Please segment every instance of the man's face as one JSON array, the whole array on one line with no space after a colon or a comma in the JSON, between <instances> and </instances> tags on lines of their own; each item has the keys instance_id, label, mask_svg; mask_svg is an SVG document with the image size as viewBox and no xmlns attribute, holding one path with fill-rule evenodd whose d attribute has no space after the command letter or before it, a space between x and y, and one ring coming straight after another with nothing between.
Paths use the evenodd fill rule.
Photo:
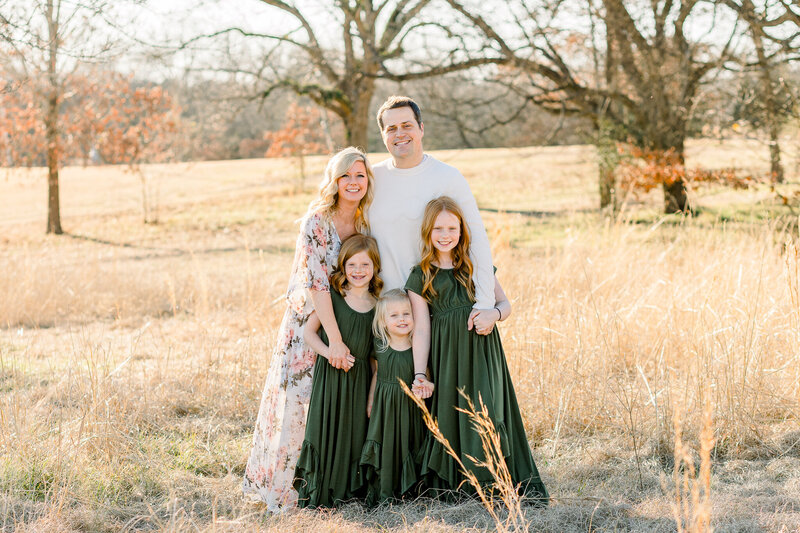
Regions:
<instances>
[{"instance_id":1,"label":"man's face","mask_svg":"<svg viewBox=\"0 0 800 533\"><path fill-rule=\"evenodd\" d=\"M406 106L398 108L389 109L384 112L382 118L383 123L382 138L387 149L393 157L395 165L399 168L410 168L419 164L422 160L423 156L422 139L424 135L424 128L422 124L418 124L410 107Z\"/></svg>"}]
</instances>

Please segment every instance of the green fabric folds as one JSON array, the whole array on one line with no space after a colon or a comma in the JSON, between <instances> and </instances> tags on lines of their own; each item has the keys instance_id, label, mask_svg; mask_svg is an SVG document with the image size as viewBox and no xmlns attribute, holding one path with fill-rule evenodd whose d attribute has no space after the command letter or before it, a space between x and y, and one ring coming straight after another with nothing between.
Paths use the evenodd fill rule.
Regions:
<instances>
[{"instance_id":1,"label":"green fabric folds","mask_svg":"<svg viewBox=\"0 0 800 533\"><path fill-rule=\"evenodd\" d=\"M366 409L370 377L368 358L372 349L371 325L374 312L360 313L350 308L341 295L332 290L331 295L334 312L343 340L355 358L354 366L347 372L333 368L324 357L318 356L315 365L305 436L295 472L294 488L299 492L298 507L334 507L344 501L363 496L365 481L361 472L359 462L367 431ZM327 337L322 330L320 335L327 344Z\"/></svg>"},{"instance_id":2,"label":"green fabric folds","mask_svg":"<svg viewBox=\"0 0 800 533\"><path fill-rule=\"evenodd\" d=\"M502 452L513 482L520 485L520 492L545 504L549 497L533 460L497 327L485 337L467 329L467 322L473 303L466 290L454 277L452 270L438 269L432 283L438 295L430 305L431 315L431 347L429 364L435 388L431 401L431 414L438 422L439 428L466 467L473 472L481 484L490 485L493 481L491 474L484 468L476 465L468 456L476 457L481 462L485 457L480 438L468 416L455 410L468 408L466 399L458 392L461 388L479 409L479 398L484 403L500 437ZM454 459L448 455L441 444L429 434L422 453L421 473L429 487L436 489L472 491ZM413 269L405 288L422 295L422 273L418 265Z\"/></svg>"},{"instance_id":3,"label":"green fabric folds","mask_svg":"<svg viewBox=\"0 0 800 533\"><path fill-rule=\"evenodd\" d=\"M421 412L401 388L398 377L410 387L413 380L414 368L411 348L401 352L388 347L384 351L375 350L378 365L376 386L367 438L361 457L361 461L368 484L366 503L372 506L384 501L399 499L405 496L416 496L416 488L420 479L418 457L427 432L421 417Z\"/></svg>"}]
</instances>

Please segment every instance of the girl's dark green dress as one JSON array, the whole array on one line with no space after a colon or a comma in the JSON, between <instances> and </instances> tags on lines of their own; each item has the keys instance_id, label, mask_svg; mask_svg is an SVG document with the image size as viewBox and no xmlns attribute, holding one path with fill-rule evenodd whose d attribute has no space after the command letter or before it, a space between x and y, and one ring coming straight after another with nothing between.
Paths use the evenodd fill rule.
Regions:
<instances>
[{"instance_id":1,"label":"girl's dark green dress","mask_svg":"<svg viewBox=\"0 0 800 533\"><path fill-rule=\"evenodd\" d=\"M371 328L374 311L363 313L353 310L336 291L330 290L334 314L344 342L356 360L350 371L335 369L323 356L316 356L305 436L295 471L294 488L299 492L298 507L332 507L345 500L363 496L365 482L360 472L359 462L367 431L366 407L371 376L368 360L372 349L372 338ZM323 328L319 335L327 345L328 340Z\"/></svg>"},{"instance_id":2,"label":"girl's dark green dress","mask_svg":"<svg viewBox=\"0 0 800 533\"><path fill-rule=\"evenodd\" d=\"M368 484L366 500L367 505L375 505L383 501L400 498L414 489L420 479L418 458L426 433L420 410L401 388L398 377L411 388L414 376L414 367L412 350L397 351L389 347L381 351L376 338L375 356L378 364L376 384L371 415L369 422L367 438L361 457L361 462Z\"/></svg>"},{"instance_id":3,"label":"girl's dark green dress","mask_svg":"<svg viewBox=\"0 0 800 533\"><path fill-rule=\"evenodd\" d=\"M533 460L497 327L488 335L480 335L467 329L467 321L474 303L467 291L458 281L451 270L435 268L436 273L432 284L438 295L428 304L431 312L431 347L429 364L435 389L431 401L431 414L437 420L441 431L467 468L471 469L481 483L490 484L494 479L485 468L477 466L468 456L476 458L481 462L485 457L480 438L467 415L456 411L455 407L467 409L467 402L459 393L460 388L471 398L475 406L479 409L479 396L485 405L499 435L503 454L513 482L522 486L520 492L547 504L549 497ZM456 462L430 434L426 439L422 456L421 472L430 487L455 490L465 479ZM423 279L420 267L414 266L406 284L406 289L422 295ZM460 489L470 491L471 487L466 482Z\"/></svg>"}]
</instances>

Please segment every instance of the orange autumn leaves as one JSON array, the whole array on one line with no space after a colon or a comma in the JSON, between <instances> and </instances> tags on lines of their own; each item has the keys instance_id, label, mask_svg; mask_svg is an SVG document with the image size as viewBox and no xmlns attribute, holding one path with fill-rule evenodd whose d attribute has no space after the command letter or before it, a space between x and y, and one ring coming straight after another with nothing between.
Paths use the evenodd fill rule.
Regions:
<instances>
[{"instance_id":1,"label":"orange autumn leaves","mask_svg":"<svg viewBox=\"0 0 800 533\"><path fill-rule=\"evenodd\" d=\"M277 131L264 133L264 139L271 144L265 153L265 157L301 157L314 154L325 153L326 149L323 136L320 130L321 117L319 109L303 107L293 101L287 108L286 121L281 129Z\"/></svg>"},{"instance_id":2,"label":"orange autumn leaves","mask_svg":"<svg viewBox=\"0 0 800 533\"><path fill-rule=\"evenodd\" d=\"M673 149L667 150L643 149L630 144L618 143L617 148L617 153L620 159L616 171L620 187L624 190L634 192L646 192L664 185L669 186L677 182L681 181L687 184L715 183L739 189L746 189L756 180L750 175L742 176L733 168L710 169L694 168L687 168L682 156Z\"/></svg>"},{"instance_id":3,"label":"orange autumn leaves","mask_svg":"<svg viewBox=\"0 0 800 533\"><path fill-rule=\"evenodd\" d=\"M174 159L180 121L180 111L170 95L162 87L151 85L136 85L132 78L116 73L69 74L64 80L59 102L59 131L58 146L61 164L96 162L135 165L146 162L161 162ZM0 165L15 166L44 165L47 145L44 121L46 93L33 80L19 83L0 81Z\"/></svg>"}]
</instances>

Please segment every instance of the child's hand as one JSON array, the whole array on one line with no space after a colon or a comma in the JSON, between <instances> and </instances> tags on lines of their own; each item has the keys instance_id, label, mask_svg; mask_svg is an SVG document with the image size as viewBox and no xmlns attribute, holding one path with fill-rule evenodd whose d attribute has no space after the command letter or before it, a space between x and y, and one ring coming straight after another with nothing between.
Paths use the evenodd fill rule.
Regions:
<instances>
[{"instance_id":1,"label":"child's hand","mask_svg":"<svg viewBox=\"0 0 800 533\"><path fill-rule=\"evenodd\" d=\"M418 376L415 380L412 387L412 392L418 397L422 399L426 399L430 397L433 393L435 387L433 383L427 379L420 376Z\"/></svg>"},{"instance_id":2,"label":"child's hand","mask_svg":"<svg viewBox=\"0 0 800 533\"><path fill-rule=\"evenodd\" d=\"M371 417L372 405L372 401L369 401L367 404L367 417L369 418Z\"/></svg>"}]
</instances>

